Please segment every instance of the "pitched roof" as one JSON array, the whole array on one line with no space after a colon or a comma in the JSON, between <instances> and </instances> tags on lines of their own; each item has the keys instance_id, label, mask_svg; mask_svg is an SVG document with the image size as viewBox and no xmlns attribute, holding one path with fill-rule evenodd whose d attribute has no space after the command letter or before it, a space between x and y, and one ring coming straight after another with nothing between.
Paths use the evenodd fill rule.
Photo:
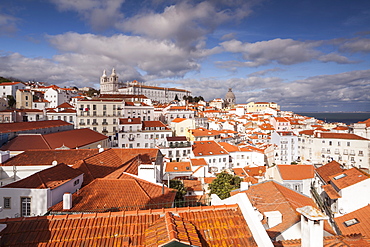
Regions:
<instances>
[{"instance_id":1,"label":"pitched roof","mask_svg":"<svg viewBox=\"0 0 370 247\"><path fill-rule=\"evenodd\" d=\"M119 124L141 124L141 118L119 118Z\"/></svg>"},{"instance_id":2,"label":"pitched roof","mask_svg":"<svg viewBox=\"0 0 370 247\"><path fill-rule=\"evenodd\" d=\"M340 163L336 162L338 161L333 160L333 161L315 169L315 172L327 183L329 183L330 179L329 176L339 173L343 172L346 169L342 169Z\"/></svg>"},{"instance_id":3,"label":"pitched roof","mask_svg":"<svg viewBox=\"0 0 370 247\"><path fill-rule=\"evenodd\" d=\"M151 164L151 161L156 159L159 154L159 149L148 149L144 148L140 149L122 149L116 148L114 149L108 149L94 156L87 158L76 163L73 168L81 170L84 174L84 180L83 185L85 185L97 178L102 178L117 171L117 177L124 172L126 172L134 175L138 175L138 166L141 164Z\"/></svg>"},{"instance_id":4,"label":"pitched roof","mask_svg":"<svg viewBox=\"0 0 370 247\"><path fill-rule=\"evenodd\" d=\"M163 128L162 127L168 130L170 129L165 125L165 124L160 121L142 121L142 126L143 124L142 128L143 130L147 128L154 127L159 127Z\"/></svg>"},{"instance_id":5,"label":"pitched roof","mask_svg":"<svg viewBox=\"0 0 370 247\"><path fill-rule=\"evenodd\" d=\"M274 181L265 181L260 183L252 185L249 189L239 193L246 193L250 200L253 206L257 208L261 213L272 211L278 211L284 216L281 223L267 230L268 233L271 238L275 237L286 230L293 225L300 221L300 215L295 209L305 206L310 206L317 207L313 200L306 196L288 188ZM266 223L266 219L264 219L262 223Z\"/></svg>"},{"instance_id":6,"label":"pitched roof","mask_svg":"<svg viewBox=\"0 0 370 247\"><path fill-rule=\"evenodd\" d=\"M361 208L357 210L339 217L334 218L334 220L339 228L342 234L346 235L349 234L359 233L365 236L370 238L370 205Z\"/></svg>"},{"instance_id":7,"label":"pitched roof","mask_svg":"<svg viewBox=\"0 0 370 247\"><path fill-rule=\"evenodd\" d=\"M57 161L59 163L63 163L69 165L73 165L78 161L85 158L90 157L98 153L98 149L70 149L68 150L34 150L26 151L11 158L5 162L0 165L1 166L22 166L47 165L51 165L53 161Z\"/></svg>"},{"instance_id":8,"label":"pitched roof","mask_svg":"<svg viewBox=\"0 0 370 247\"><path fill-rule=\"evenodd\" d=\"M124 174L118 179L110 179L104 178L96 179L72 195L72 208L69 210L63 210L63 201L50 208L51 211L58 212L98 212L117 211L132 210L167 207L171 207L175 199L176 191L132 176L128 174Z\"/></svg>"},{"instance_id":9,"label":"pitched roof","mask_svg":"<svg viewBox=\"0 0 370 247\"><path fill-rule=\"evenodd\" d=\"M166 165L165 172L192 172L192 167L190 162L167 162Z\"/></svg>"},{"instance_id":10,"label":"pitched roof","mask_svg":"<svg viewBox=\"0 0 370 247\"><path fill-rule=\"evenodd\" d=\"M297 180L310 179L314 177L314 166L312 165L277 165L278 168L280 173L283 180Z\"/></svg>"},{"instance_id":11,"label":"pitched roof","mask_svg":"<svg viewBox=\"0 0 370 247\"><path fill-rule=\"evenodd\" d=\"M336 184L334 185L340 189L341 189L345 188L370 178L370 175L356 168L352 168L350 169L334 175L329 176L331 183Z\"/></svg>"},{"instance_id":12,"label":"pitched roof","mask_svg":"<svg viewBox=\"0 0 370 247\"><path fill-rule=\"evenodd\" d=\"M74 178L81 176L82 172L74 169L64 164L58 164L58 165L45 169L27 177L10 184L3 186L3 188L21 188L44 189L49 188L54 189L60 186Z\"/></svg>"},{"instance_id":13,"label":"pitched roof","mask_svg":"<svg viewBox=\"0 0 370 247\"><path fill-rule=\"evenodd\" d=\"M207 163L204 158L196 158L194 159L190 159L190 161L193 167L194 166L203 166L207 165Z\"/></svg>"},{"instance_id":14,"label":"pitched roof","mask_svg":"<svg viewBox=\"0 0 370 247\"><path fill-rule=\"evenodd\" d=\"M370 246L370 239L369 237L365 237L360 234L355 234L351 235L340 235L328 236L324 236L323 241L323 246L326 247L356 247L360 246L362 247L366 247ZM301 247L302 243L301 239L297 239L293 240L286 240L274 242L274 246L277 247Z\"/></svg>"},{"instance_id":15,"label":"pitched roof","mask_svg":"<svg viewBox=\"0 0 370 247\"><path fill-rule=\"evenodd\" d=\"M187 141L187 138L184 136L176 136L172 137L168 136L170 137L166 137L167 141Z\"/></svg>"},{"instance_id":16,"label":"pitched roof","mask_svg":"<svg viewBox=\"0 0 370 247\"><path fill-rule=\"evenodd\" d=\"M0 232L1 242L10 247L19 246L20 242L25 245L31 245L44 244L44 246L61 246L65 245L96 246L161 246L159 242L165 233L158 230L165 230L158 222L167 212L171 212L175 217L177 229L174 233L185 233L190 237L176 236L182 240L187 239L196 243L196 233L203 246L215 247L220 246L238 246L253 247L257 245L238 205L222 205L220 206L210 206L146 210L85 214L63 215L0 219L0 224L7 224L6 228ZM174 222L166 221L166 229L176 230L170 225ZM171 230L166 231L172 237ZM154 234L161 238L155 239ZM188 222L195 227L189 226ZM180 223L185 222L185 226Z\"/></svg>"},{"instance_id":17,"label":"pitched roof","mask_svg":"<svg viewBox=\"0 0 370 247\"><path fill-rule=\"evenodd\" d=\"M43 136L44 135L38 134L22 134L17 136L11 140L1 147L1 150L20 151L26 150L43 149L51 149L50 145L47 142Z\"/></svg>"},{"instance_id":18,"label":"pitched roof","mask_svg":"<svg viewBox=\"0 0 370 247\"><path fill-rule=\"evenodd\" d=\"M197 157L207 155L224 155L228 154L228 152L218 144L214 141L195 141L192 147L194 155Z\"/></svg>"},{"instance_id":19,"label":"pitched roof","mask_svg":"<svg viewBox=\"0 0 370 247\"><path fill-rule=\"evenodd\" d=\"M27 122L7 123L1 123L0 126L0 133L16 132L30 130L36 130L42 128L48 128L66 126L71 126L72 124L65 122L61 120L47 120L45 121L35 121Z\"/></svg>"},{"instance_id":20,"label":"pitched roof","mask_svg":"<svg viewBox=\"0 0 370 247\"><path fill-rule=\"evenodd\" d=\"M333 132L328 133L322 132L318 132L317 134L316 132L316 137L320 138L333 139L341 139L358 140L365 140L367 141L370 140L363 137L359 136L355 134L347 133L331 133Z\"/></svg>"},{"instance_id":21,"label":"pitched roof","mask_svg":"<svg viewBox=\"0 0 370 247\"><path fill-rule=\"evenodd\" d=\"M171 121L172 122L177 123L187 120L186 118L176 118Z\"/></svg>"},{"instance_id":22,"label":"pitched roof","mask_svg":"<svg viewBox=\"0 0 370 247\"><path fill-rule=\"evenodd\" d=\"M61 147L63 145L68 147L72 149L85 146L93 143L108 139L108 137L104 135L92 130L88 128L84 128L82 129L76 129L67 131L52 133L44 135L44 137L51 147L53 149Z\"/></svg>"},{"instance_id":23,"label":"pitched roof","mask_svg":"<svg viewBox=\"0 0 370 247\"><path fill-rule=\"evenodd\" d=\"M56 107L57 108L73 108L75 107L70 104L66 102L65 102L61 104Z\"/></svg>"},{"instance_id":24,"label":"pitched roof","mask_svg":"<svg viewBox=\"0 0 370 247\"><path fill-rule=\"evenodd\" d=\"M71 149L82 147L87 145L107 139L108 137L104 135L92 130L88 128L82 129L76 129L58 132L43 135L39 134L22 134L12 139L8 143L1 147L1 150L21 151L25 150L46 149L54 149L62 147L67 147Z\"/></svg>"}]
</instances>

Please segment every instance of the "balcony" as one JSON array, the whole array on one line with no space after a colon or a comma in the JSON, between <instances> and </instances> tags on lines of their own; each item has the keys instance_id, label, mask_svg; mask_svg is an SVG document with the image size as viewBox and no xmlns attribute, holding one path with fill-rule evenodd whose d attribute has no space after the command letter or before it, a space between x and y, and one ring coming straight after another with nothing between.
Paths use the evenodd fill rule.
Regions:
<instances>
[{"instance_id":1,"label":"balcony","mask_svg":"<svg viewBox=\"0 0 370 247\"><path fill-rule=\"evenodd\" d=\"M92 122L92 125L97 126L99 124L96 122Z\"/></svg>"},{"instance_id":2,"label":"balcony","mask_svg":"<svg viewBox=\"0 0 370 247\"><path fill-rule=\"evenodd\" d=\"M136 137L132 136L127 139L130 141L134 141L136 139L134 138Z\"/></svg>"},{"instance_id":3,"label":"balcony","mask_svg":"<svg viewBox=\"0 0 370 247\"><path fill-rule=\"evenodd\" d=\"M78 124L81 126L86 125L84 124L86 123L82 122Z\"/></svg>"},{"instance_id":4,"label":"balcony","mask_svg":"<svg viewBox=\"0 0 370 247\"><path fill-rule=\"evenodd\" d=\"M108 125L108 122L102 122L102 125Z\"/></svg>"}]
</instances>

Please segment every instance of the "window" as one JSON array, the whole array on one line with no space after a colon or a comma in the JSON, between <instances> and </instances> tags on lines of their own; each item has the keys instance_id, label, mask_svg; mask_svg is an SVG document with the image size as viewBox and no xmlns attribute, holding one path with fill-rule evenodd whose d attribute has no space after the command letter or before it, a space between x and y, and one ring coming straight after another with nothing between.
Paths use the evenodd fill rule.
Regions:
<instances>
[{"instance_id":1,"label":"window","mask_svg":"<svg viewBox=\"0 0 370 247\"><path fill-rule=\"evenodd\" d=\"M93 110L96 110L96 105L93 105ZM88 106L88 108L89 108L89 107Z\"/></svg>"},{"instance_id":2,"label":"window","mask_svg":"<svg viewBox=\"0 0 370 247\"><path fill-rule=\"evenodd\" d=\"M32 215L31 214L31 198L27 197L22 197L21 200L21 217L28 216Z\"/></svg>"},{"instance_id":3,"label":"window","mask_svg":"<svg viewBox=\"0 0 370 247\"><path fill-rule=\"evenodd\" d=\"M78 179L74 181L74 186L78 185L80 181L78 180L80 179Z\"/></svg>"},{"instance_id":4,"label":"window","mask_svg":"<svg viewBox=\"0 0 370 247\"><path fill-rule=\"evenodd\" d=\"M347 227L351 226L355 224L359 223L358 219L354 218L349 220L348 220L344 222L344 225Z\"/></svg>"},{"instance_id":5,"label":"window","mask_svg":"<svg viewBox=\"0 0 370 247\"><path fill-rule=\"evenodd\" d=\"M329 146L331 146L332 145L332 141L329 141Z\"/></svg>"},{"instance_id":6,"label":"window","mask_svg":"<svg viewBox=\"0 0 370 247\"><path fill-rule=\"evenodd\" d=\"M350 142L347 142L347 146L350 146Z\"/></svg>"},{"instance_id":7,"label":"window","mask_svg":"<svg viewBox=\"0 0 370 247\"><path fill-rule=\"evenodd\" d=\"M11 198L9 197L4 197L4 209L10 209L11 207Z\"/></svg>"}]
</instances>

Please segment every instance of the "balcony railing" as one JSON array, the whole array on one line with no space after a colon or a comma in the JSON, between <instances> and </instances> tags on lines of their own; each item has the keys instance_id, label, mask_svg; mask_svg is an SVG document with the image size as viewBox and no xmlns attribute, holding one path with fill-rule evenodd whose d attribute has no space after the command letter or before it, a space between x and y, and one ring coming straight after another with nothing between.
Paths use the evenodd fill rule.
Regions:
<instances>
[{"instance_id":1,"label":"balcony railing","mask_svg":"<svg viewBox=\"0 0 370 247\"><path fill-rule=\"evenodd\" d=\"M97 122L93 122L92 125L97 126L99 124Z\"/></svg>"},{"instance_id":2,"label":"balcony railing","mask_svg":"<svg viewBox=\"0 0 370 247\"><path fill-rule=\"evenodd\" d=\"M102 125L108 125L108 122L102 122Z\"/></svg>"}]
</instances>

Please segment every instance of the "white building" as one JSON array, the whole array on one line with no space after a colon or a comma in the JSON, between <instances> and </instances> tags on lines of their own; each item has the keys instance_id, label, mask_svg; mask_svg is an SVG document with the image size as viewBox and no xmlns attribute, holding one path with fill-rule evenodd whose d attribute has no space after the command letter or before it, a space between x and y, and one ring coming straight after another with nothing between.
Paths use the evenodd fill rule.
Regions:
<instances>
[{"instance_id":1,"label":"white building","mask_svg":"<svg viewBox=\"0 0 370 247\"><path fill-rule=\"evenodd\" d=\"M70 89L57 87L58 86L51 86L45 91L44 95L44 99L48 101L49 103L48 107L53 108L55 108L63 103L67 102L67 103L71 101L72 97L78 96L77 95L77 93Z\"/></svg>"},{"instance_id":2,"label":"white building","mask_svg":"<svg viewBox=\"0 0 370 247\"><path fill-rule=\"evenodd\" d=\"M193 146L192 158L204 158L207 162L209 164L210 170L211 172L216 173L220 172L223 170L231 168L229 154L224 148L214 141L195 141L193 145Z\"/></svg>"},{"instance_id":3,"label":"white building","mask_svg":"<svg viewBox=\"0 0 370 247\"><path fill-rule=\"evenodd\" d=\"M292 162L296 162L299 160L298 149L298 137L291 131L274 131L271 135L271 143L277 145L277 149L275 155L275 163L278 164L291 164Z\"/></svg>"},{"instance_id":4,"label":"white building","mask_svg":"<svg viewBox=\"0 0 370 247\"><path fill-rule=\"evenodd\" d=\"M0 204L3 209L0 213L0 218L11 217L22 217L43 215L48 212L48 208L63 200L64 192L73 193L80 189L83 181L83 173L64 164L60 164L41 171L26 178L7 185L0 188L1 199Z\"/></svg>"},{"instance_id":5,"label":"white building","mask_svg":"<svg viewBox=\"0 0 370 247\"><path fill-rule=\"evenodd\" d=\"M116 73L115 69L113 67L111 75L108 77L105 70L104 69L103 74L100 79L100 94L111 94L118 93L118 89L123 86L123 83L118 81L118 76Z\"/></svg>"},{"instance_id":6,"label":"white building","mask_svg":"<svg viewBox=\"0 0 370 247\"><path fill-rule=\"evenodd\" d=\"M185 136L189 129L195 129L195 121L194 119L180 118L175 118L177 119L173 119L170 124L170 127L173 132L175 136Z\"/></svg>"},{"instance_id":7,"label":"white building","mask_svg":"<svg viewBox=\"0 0 370 247\"><path fill-rule=\"evenodd\" d=\"M176 99L181 100L182 100L184 96L191 96L191 92L183 89L172 88L168 88L153 86L144 85L144 84L134 80L135 81L126 83L126 86L119 89L119 93L124 94L144 95L146 96L152 100L161 103L168 103Z\"/></svg>"},{"instance_id":8,"label":"white building","mask_svg":"<svg viewBox=\"0 0 370 247\"><path fill-rule=\"evenodd\" d=\"M343 164L347 167L370 168L369 151L370 140L354 134L344 133L330 133L301 131L299 140L300 152L300 157L303 162L308 161L314 164L324 164L333 160L335 160Z\"/></svg>"},{"instance_id":9,"label":"white building","mask_svg":"<svg viewBox=\"0 0 370 247\"><path fill-rule=\"evenodd\" d=\"M353 169L346 170L341 173L329 176L330 180L329 184L322 186L325 192L322 196L326 205L330 207L331 210L335 217L336 217L352 212L365 206L370 203L370 195L368 191L370 187L370 179L369 174L365 173L357 168L351 168Z\"/></svg>"},{"instance_id":10,"label":"white building","mask_svg":"<svg viewBox=\"0 0 370 247\"><path fill-rule=\"evenodd\" d=\"M158 146L165 146L166 138L172 136L172 131L165 125L159 121L143 121L139 118L120 118L119 121L118 146L124 148L152 148Z\"/></svg>"},{"instance_id":11,"label":"white building","mask_svg":"<svg viewBox=\"0 0 370 247\"><path fill-rule=\"evenodd\" d=\"M26 86L21 82L4 82L0 84L0 97L5 98L9 95L14 96L12 97L16 98L16 91L19 89L24 89Z\"/></svg>"},{"instance_id":12,"label":"white building","mask_svg":"<svg viewBox=\"0 0 370 247\"><path fill-rule=\"evenodd\" d=\"M178 162L180 161L189 160L191 153L192 148L191 143L187 140L185 136L168 136L170 137L166 137L166 140L164 144L159 146L160 149L165 158L166 158L170 161L174 161Z\"/></svg>"}]
</instances>

